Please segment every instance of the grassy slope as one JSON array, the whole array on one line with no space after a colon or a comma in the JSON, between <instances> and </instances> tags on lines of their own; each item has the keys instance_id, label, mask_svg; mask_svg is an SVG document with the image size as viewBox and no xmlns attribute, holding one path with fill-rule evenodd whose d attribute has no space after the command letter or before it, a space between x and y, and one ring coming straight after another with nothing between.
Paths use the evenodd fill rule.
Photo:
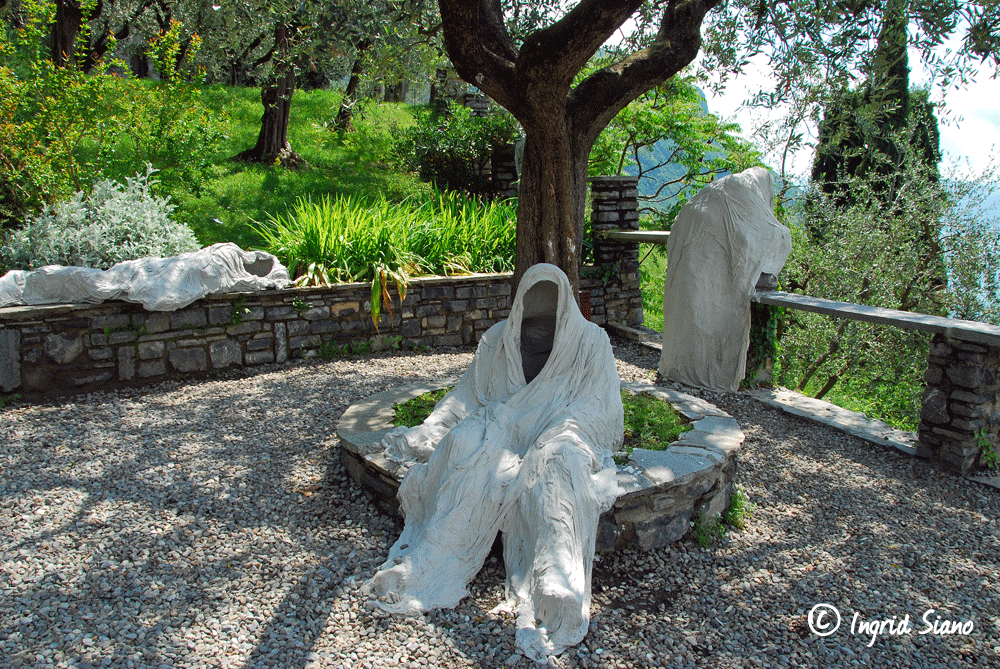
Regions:
<instances>
[{"instance_id":1,"label":"grassy slope","mask_svg":"<svg viewBox=\"0 0 1000 669\"><path fill-rule=\"evenodd\" d=\"M226 119L228 137L213 160L212 176L198 195L189 192L171 193L173 201L178 207L174 217L189 224L204 245L230 240L245 248L257 247L261 242L250 226L253 221L264 222L269 214L284 214L299 197L318 198L326 194L344 194L362 198L383 194L396 202L412 194L429 192L429 187L414 176L384 163L388 149L387 139L394 130L412 122L412 112L404 105L380 105L362 110L356 121L358 133L341 137L328 129L325 122L334 117L342 96L337 92L324 90L296 92L292 100L289 140L292 147L309 163L309 167L293 171L278 167L237 163L228 159L255 142L263 109L259 100L259 89L215 86L204 90L203 96L207 104Z\"/></svg>"}]
</instances>

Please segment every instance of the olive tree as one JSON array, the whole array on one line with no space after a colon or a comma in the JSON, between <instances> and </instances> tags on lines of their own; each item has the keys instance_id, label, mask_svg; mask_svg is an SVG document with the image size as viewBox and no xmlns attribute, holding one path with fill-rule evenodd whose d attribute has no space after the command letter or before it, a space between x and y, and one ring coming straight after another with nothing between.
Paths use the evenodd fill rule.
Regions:
<instances>
[{"instance_id":1,"label":"olive tree","mask_svg":"<svg viewBox=\"0 0 1000 669\"><path fill-rule=\"evenodd\" d=\"M584 222L588 160L596 138L612 119L633 100L674 75L696 58L701 42L701 26L705 15L717 0L671 0L659 5L661 27L649 44L576 82L577 76L593 56L645 3L641 0L582 0L553 23L530 32L519 45L508 28L500 0L439 0L446 49L459 75L509 111L521 124L526 134L518 208L515 285L526 269L537 262L550 262L563 268L574 287L578 287Z\"/></svg>"},{"instance_id":2,"label":"olive tree","mask_svg":"<svg viewBox=\"0 0 1000 669\"><path fill-rule=\"evenodd\" d=\"M585 204L587 164L592 145L605 126L634 99L672 77L697 57L705 32L707 50L702 64L718 85L748 66L755 53L767 57L775 73L773 86L759 96L760 103L774 104L798 95L808 103L801 106L804 118L819 109L824 85L842 85L857 78L874 56L887 2L898 0L733 0L721 4L714 0L580 0L548 24L529 32L520 43L511 35L501 0L439 0L446 49L461 78L475 85L516 117L526 134L519 206L515 282L532 263L555 262L578 286ZM901 9L904 20L915 28L910 39L941 78L960 82L973 76L981 60L997 63L1000 46L996 28L1000 6L988 0L966 3L957 0L905 1ZM631 19L638 27L633 47L614 62L578 81L577 76L598 50ZM955 34L964 35L966 49L941 56L940 45Z\"/></svg>"}]
</instances>

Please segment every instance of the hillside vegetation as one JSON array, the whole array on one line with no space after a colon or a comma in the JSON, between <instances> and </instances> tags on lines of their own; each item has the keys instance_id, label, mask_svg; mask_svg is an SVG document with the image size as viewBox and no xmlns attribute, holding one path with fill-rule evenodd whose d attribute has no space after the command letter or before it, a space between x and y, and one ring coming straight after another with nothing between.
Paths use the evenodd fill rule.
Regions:
<instances>
[{"instance_id":1,"label":"hillside vegetation","mask_svg":"<svg viewBox=\"0 0 1000 669\"><path fill-rule=\"evenodd\" d=\"M68 200L104 179L122 182L146 172L148 162L156 170L148 181L156 197L170 199L172 220L189 226L201 245L230 241L244 248L270 248L305 282L364 281L372 283L374 305L392 284L404 285L409 275L504 270L513 266L515 209L512 205L486 206L473 198L438 191L433 183L474 191L476 174L467 167L481 157L471 147L486 147L497 138L509 141L517 130L500 114L479 128L462 111L452 115L452 128L445 128L425 107L364 101L355 104L352 133L332 129L342 94L328 90L297 91L292 101L288 140L305 164L297 168L237 162L232 158L255 142L262 112L259 89L113 78L99 91L94 78L72 75L79 88L59 84L70 74L50 75L52 80L40 80L52 97L32 100L34 125L9 115L0 130L9 140L0 150L39 167L35 203L25 216L37 216L43 205ZM912 429L919 408L922 346L894 344L884 353L864 343L874 338L863 332L843 352L849 359L862 349L885 361L896 361L891 374L871 365L864 371L832 369L841 379L826 399ZM773 342L779 376L783 382L823 354L832 338L825 335L796 340L788 336L793 324L802 333L820 333L819 325L786 315L775 333L785 339ZM820 278L842 285L847 252L833 254L831 263L824 262L805 234L799 234L787 274L812 294ZM664 251L643 246L642 274L646 326L662 330L662 284L666 261ZM834 237L858 249L874 252L885 246L864 241L890 231L876 206L871 216L829 215L827 226L843 220L856 227ZM83 122L99 115L85 104L112 96L122 102L98 123L78 123L57 109L81 108ZM42 138L60 129L80 133L76 147L60 157L58 142L43 146ZM8 103L28 94L13 78L1 80ZM817 394L818 374L802 390ZM663 217L642 223L646 227L670 224ZM879 267L879 263L858 261L855 267ZM706 178L726 173L722 164ZM751 151L741 162L757 161ZM18 224L8 216L7 228Z\"/></svg>"}]
</instances>

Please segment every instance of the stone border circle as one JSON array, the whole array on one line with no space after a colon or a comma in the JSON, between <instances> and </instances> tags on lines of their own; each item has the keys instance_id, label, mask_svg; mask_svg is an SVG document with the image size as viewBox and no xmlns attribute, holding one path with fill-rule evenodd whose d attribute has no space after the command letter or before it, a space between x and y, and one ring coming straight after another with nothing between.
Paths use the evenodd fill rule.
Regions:
<instances>
[{"instance_id":1,"label":"stone border circle","mask_svg":"<svg viewBox=\"0 0 1000 669\"><path fill-rule=\"evenodd\" d=\"M598 552L607 552L630 545L646 550L670 544L686 535L693 518L719 516L728 506L736 471L737 454L745 438L736 420L712 404L690 395L649 384L622 383L622 388L634 394L647 393L670 403L692 424L692 429L684 433L664 451L634 449L627 464L618 466L618 481L623 491L612 508L600 516L596 548ZM367 397L349 407L338 423L337 433L342 457L349 474L374 496L376 503L387 512L399 515L396 492L407 468L385 458L380 443L382 436L392 427L393 406L430 391L454 384L458 379L451 378L428 383L420 383L393 389Z\"/></svg>"}]
</instances>

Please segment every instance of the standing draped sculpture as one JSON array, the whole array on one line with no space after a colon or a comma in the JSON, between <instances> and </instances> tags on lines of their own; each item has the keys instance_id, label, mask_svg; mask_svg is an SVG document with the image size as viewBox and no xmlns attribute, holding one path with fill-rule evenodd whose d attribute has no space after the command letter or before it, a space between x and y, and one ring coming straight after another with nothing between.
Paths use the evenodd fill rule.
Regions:
<instances>
[{"instance_id":1,"label":"standing draped sculpture","mask_svg":"<svg viewBox=\"0 0 1000 669\"><path fill-rule=\"evenodd\" d=\"M761 273L778 275L791 249L790 231L775 218L772 175L766 168L755 167L723 178L703 188L683 206L673 225L667 245L668 255L664 295L664 331L659 373L667 379L714 390L736 390L744 377L750 330L750 300Z\"/></svg>"},{"instance_id":2,"label":"standing draped sculpture","mask_svg":"<svg viewBox=\"0 0 1000 669\"><path fill-rule=\"evenodd\" d=\"M552 264L531 266L521 280L508 317L484 333L471 366L420 427L394 429L385 439L387 458L412 463L400 486L398 497L405 520L404 530L370 584L382 607L396 613L413 613L457 606L489 553L497 533L502 533L508 602L516 612L516 644L530 659L541 660L583 640L589 627L591 569L599 517L618 498L617 470L610 453L622 440L623 420L619 378L609 340L601 328L582 317L565 274Z\"/></svg>"}]
</instances>

